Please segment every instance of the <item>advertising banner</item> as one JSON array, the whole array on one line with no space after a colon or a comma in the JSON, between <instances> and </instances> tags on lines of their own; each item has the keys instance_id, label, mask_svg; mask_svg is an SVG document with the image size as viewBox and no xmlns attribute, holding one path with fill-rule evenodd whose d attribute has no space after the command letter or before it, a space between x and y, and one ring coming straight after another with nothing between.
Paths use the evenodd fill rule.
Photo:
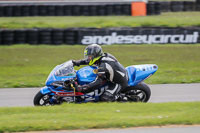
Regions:
<instances>
[{"instance_id":1,"label":"advertising banner","mask_svg":"<svg viewBox=\"0 0 200 133\"><path fill-rule=\"evenodd\" d=\"M200 43L200 27L190 27L180 28L158 27L137 27L133 28L74 28L58 29L54 28L24 29L0 29L0 45L15 44L53 44L57 45L62 44L68 44L72 45L77 44L84 44L82 45L94 44L94 43L103 45L122 44L193 44Z\"/></svg>"},{"instance_id":2,"label":"advertising banner","mask_svg":"<svg viewBox=\"0 0 200 133\"><path fill-rule=\"evenodd\" d=\"M123 29L117 28L115 29L91 29L89 32L89 29L85 30L81 30L79 33L79 42L80 44L84 44L86 45L95 43L98 44L103 44L107 45L116 44L171 44L178 44L176 43L185 44L189 44L200 43L200 36L199 38L200 32L200 28L189 29L189 28L161 28L137 28Z\"/></svg>"}]
</instances>

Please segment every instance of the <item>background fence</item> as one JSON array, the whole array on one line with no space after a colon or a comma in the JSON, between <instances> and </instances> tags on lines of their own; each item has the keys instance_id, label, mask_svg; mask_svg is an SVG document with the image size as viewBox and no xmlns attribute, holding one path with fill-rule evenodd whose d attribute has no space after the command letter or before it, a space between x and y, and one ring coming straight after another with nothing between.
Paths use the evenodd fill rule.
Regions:
<instances>
[{"instance_id":1,"label":"background fence","mask_svg":"<svg viewBox=\"0 0 200 133\"><path fill-rule=\"evenodd\" d=\"M78 28L58 29L52 28L36 29L20 29L10 30L6 29L0 30L0 45L13 44L22 44L26 43L31 44L86 44L96 43L101 44L108 44L106 45L115 44L141 44L145 43L149 44L154 43L154 44L159 43L163 44L168 43L184 43L189 44L200 43L200 27L173 28L161 27L139 27L135 28Z\"/></svg>"},{"instance_id":2,"label":"background fence","mask_svg":"<svg viewBox=\"0 0 200 133\"><path fill-rule=\"evenodd\" d=\"M85 3L68 3L62 2L64 3L25 3L27 4L19 3L1 3L0 8L0 17L19 16L99 16L118 15L131 15L131 2L103 2L99 3L95 2ZM181 11L200 11L200 1L198 0L196 1L175 1L161 2L157 2L149 1L147 4L147 15L157 15L161 13L161 12L165 12L174 11L172 12Z\"/></svg>"}]
</instances>

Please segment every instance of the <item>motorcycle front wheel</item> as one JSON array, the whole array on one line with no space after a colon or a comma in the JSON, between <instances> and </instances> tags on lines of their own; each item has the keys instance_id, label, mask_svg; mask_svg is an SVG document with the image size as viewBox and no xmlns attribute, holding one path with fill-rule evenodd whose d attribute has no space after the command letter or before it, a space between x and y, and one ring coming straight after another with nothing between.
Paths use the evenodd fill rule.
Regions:
<instances>
[{"instance_id":1,"label":"motorcycle front wheel","mask_svg":"<svg viewBox=\"0 0 200 133\"><path fill-rule=\"evenodd\" d=\"M132 102L148 102L148 99L149 101L151 95L151 91L147 84L146 84L143 82L135 86L126 88L123 92L124 93L127 100L127 101Z\"/></svg>"},{"instance_id":2,"label":"motorcycle front wheel","mask_svg":"<svg viewBox=\"0 0 200 133\"><path fill-rule=\"evenodd\" d=\"M46 106L53 105L53 103L51 101L52 96L47 94L43 94L39 91L35 96L33 102L35 106Z\"/></svg>"}]
</instances>

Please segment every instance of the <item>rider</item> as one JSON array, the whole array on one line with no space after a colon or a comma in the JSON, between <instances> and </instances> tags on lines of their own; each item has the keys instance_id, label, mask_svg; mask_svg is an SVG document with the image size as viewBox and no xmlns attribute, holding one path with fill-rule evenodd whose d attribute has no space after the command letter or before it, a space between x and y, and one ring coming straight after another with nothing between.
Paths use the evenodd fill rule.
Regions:
<instances>
[{"instance_id":1,"label":"rider","mask_svg":"<svg viewBox=\"0 0 200 133\"><path fill-rule=\"evenodd\" d=\"M86 47L84 51L84 55L85 59L79 60L74 60L72 61L74 65L78 66L81 65L94 65L98 66L98 71L97 75L98 75L96 79L91 83L84 85L78 87L78 91L84 93L88 93L93 91L97 89L102 86L105 82L106 81L109 85L108 89L106 89L104 93L100 96L101 101L115 101L116 99L116 94L121 90L127 87L128 85L128 78L127 73L125 69L117 60L114 56L108 53L103 53L101 46L100 46L96 44L91 44Z\"/></svg>"}]
</instances>

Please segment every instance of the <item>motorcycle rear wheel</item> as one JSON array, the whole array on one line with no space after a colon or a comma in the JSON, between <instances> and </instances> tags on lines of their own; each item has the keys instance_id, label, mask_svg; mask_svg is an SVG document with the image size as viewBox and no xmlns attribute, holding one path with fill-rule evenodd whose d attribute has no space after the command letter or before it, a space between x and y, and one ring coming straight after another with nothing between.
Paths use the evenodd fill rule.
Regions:
<instances>
[{"instance_id":1,"label":"motorcycle rear wheel","mask_svg":"<svg viewBox=\"0 0 200 133\"><path fill-rule=\"evenodd\" d=\"M43 95L45 94L43 94L39 91L35 96L33 102L35 106L46 106L53 105L50 101L50 100L52 96L51 96L47 94Z\"/></svg>"},{"instance_id":2,"label":"motorcycle rear wheel","mask_svg":"<svg viewBox=\"0 0 200 133\"><path fill-rule=\"evenodd\" d=\"M127 98L127 101L132 102L148 102L148 99L149 101L151 95L151 91L149 87L146 83L143 82L133 87L129 87L124 90L123 93L124 93L126 98Z\"/></svg>"}]
</instances>

